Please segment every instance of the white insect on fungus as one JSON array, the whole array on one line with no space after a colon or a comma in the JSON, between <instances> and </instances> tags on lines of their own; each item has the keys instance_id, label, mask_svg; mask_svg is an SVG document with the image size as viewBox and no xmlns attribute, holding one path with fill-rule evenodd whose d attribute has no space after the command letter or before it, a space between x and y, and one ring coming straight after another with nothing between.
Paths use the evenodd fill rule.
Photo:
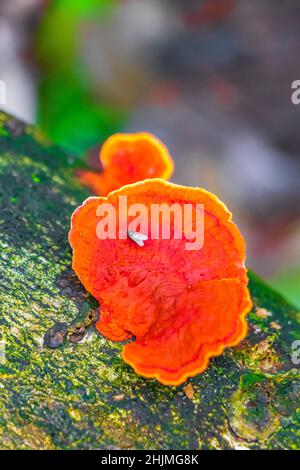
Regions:
<instances>
[{"instance_id":1,"label":"white insect on fungus","mask_svg":"<svg viewBox=\"0 0 300 470\"><path fill-rule=\"evenodd\" d=\"M142 246L140 247L144 246L144 241L148 240L148 236L142 233L140 233L128 230L127 232L130 239L134 241L137 245Z\"/></svg>"}]
</instances>

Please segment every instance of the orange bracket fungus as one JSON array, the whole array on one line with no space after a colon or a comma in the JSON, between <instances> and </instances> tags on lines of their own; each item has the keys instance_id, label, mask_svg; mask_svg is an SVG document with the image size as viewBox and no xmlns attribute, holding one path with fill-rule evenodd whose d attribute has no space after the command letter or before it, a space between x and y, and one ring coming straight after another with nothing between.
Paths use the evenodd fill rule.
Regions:
<instances>
[{"instance_id":1,"label":"orange bracket fungus","mask_svg":"<svg viewBox=\"0 0 300 470\"><path fill-rule=\"evenodd\" d=\"M142 132L144 133L128 134L119 133L110 137L103 145L100 152L100 161L104 170L102 173L83 170L79 171L78 174L80 181L98 195L105 196L112 191L118 189L124 185L134 183L149 178L161 178L167 180L171 178L174 170L174 166L173 161L165 145L157 138L150 133Z\"/></svg>"},{"instance_id":2,"label":"orange bracket fungus","mask_svg":"<svg viewBox=\"0 0 300 470\"><path fill-rule=\"evenodd\" d=\"M225 347L237 345L247 334L246 315L251 308L247 272L245 266L245 242L237 227L231 220L231 213L217 197L203 189L179 186L160 179L151 179L125 186L105 197L90 197L73 214L69 238L73 251L73 268L85 287L100 303L100 317L96 324L97 330L109 339L116 341L133 340L124 346L122 354L124 361L132 366L137 373L145 377L154 377L164 385L179 385L188 378L202 372L207 368L209 359L222 353ZM202 225L203 241L196 249L186 248L197 232L197 211L203 211ZM182 233L178 230L186 205L194 208L193 217L181 225ZM160 217L153 222L153 208L160 207ZM162 232L168 224L170 237L163 237ZM115 236L111 236L114 223L116 227ZM139 246L133 238L144 241ZM106 238L102 229L104 224L106 229ZM137 206L139 211L132 210Z\"/></svg>"}]
</instances>

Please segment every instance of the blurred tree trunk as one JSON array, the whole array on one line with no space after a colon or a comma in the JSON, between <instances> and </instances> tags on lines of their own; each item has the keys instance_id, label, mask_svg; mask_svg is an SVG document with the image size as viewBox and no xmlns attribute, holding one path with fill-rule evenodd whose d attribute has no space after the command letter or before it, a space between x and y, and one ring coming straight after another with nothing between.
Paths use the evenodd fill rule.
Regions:
<instances>
[{"instance_id":1,"label":"blurred tree trunk","mask_svg":"<svg viewBox=\"0 0 300 470\"><path fill-rule=\"evenodd\" d=\"M4 114L0 114L0 321L1 328L0 359L0 449L53 449L118 448L122 449L277 448L296 449L297 369L291 360L292 344L299 330L295 309L252 274L250 287L255 306L249 317L250 329L247 339L237 348L228 350L220 357L214 359L206 372L189 381L189 394L183 387L167 387L138 376L120 358L121 345L104 339L95 332L83 342L51 350L42 347L42 339L46 330L57 322L69 322L83 318L97 304L84 290L71 269L71 253L67 238L71 213L88 195L72 175L77 163L57 148L49 145L38 131Z\"/></svg>"}]
</instances>

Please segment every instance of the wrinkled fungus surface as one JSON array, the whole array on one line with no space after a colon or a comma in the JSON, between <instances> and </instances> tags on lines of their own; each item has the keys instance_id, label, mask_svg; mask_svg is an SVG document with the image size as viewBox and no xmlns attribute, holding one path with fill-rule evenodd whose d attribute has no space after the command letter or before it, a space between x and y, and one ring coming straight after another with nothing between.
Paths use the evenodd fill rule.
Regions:
<instances>
[{"instance_id":1,"label":"wrinkled fungus surface","mask_svg":"<svg viewBox=\"0 0 300 470\"><path fill-rule=\"evenodd\" d=\"M103 335L115 341L134 340L123 347L123 359L134 368L137 373L147 377L154 377L163 384L178 385L207 368L210 357L221 354L225 347L237 345L247 334L247 324L245 317L251 308L245 259L245 243L237 227L231 222L231 213L216 197L203 189L178 186L159 179L154 179L126 186L103 197L88 198L74 213L69 237L73 252L73 267L85 287L101 304L100 318L96 326ZM108 202L114 206L119 216L119 196L127 196L128 206L137 202L144 204L150 214L152 204L166 204L204 204L204 244L200 250L186 250L186 242L192 226L186 228L182 239L173 239L175 218L171 217L171 239L152 239L150 229L146 234L149 238L141 248L129 238L100 240L95 233L99 218L96 214L97 208Z\"/></svg>"},{"instance_id":2,"label":"wrinkled fungus surface","mask_svg":"<svg viewBox=\"0 0 300 470\"><path fill-rule=\"evenodd\" d=\"M173 161L165 145L157 138L150 133L142 132L144 133L126 134L119 133L112 136L103 144L100 154L100 161L104 171L101 173L91 171L81 170L78 174L80 181L98 195L105 196L110 192L123 186L150 178L161 178L167 180L171 178L174 170L174 166Z\"/></svg>"}]
</instances>

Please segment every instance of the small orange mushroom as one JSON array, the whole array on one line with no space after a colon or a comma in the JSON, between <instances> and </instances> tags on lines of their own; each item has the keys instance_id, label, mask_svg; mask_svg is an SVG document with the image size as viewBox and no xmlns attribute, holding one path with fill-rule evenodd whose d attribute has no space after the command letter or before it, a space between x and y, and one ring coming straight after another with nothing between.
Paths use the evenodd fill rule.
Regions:
<instances>
[{"instance_id":1,"label":"small orange mushroom","mask_svg":"<svg viewBox=\"0 0 300 470\"><path fill-rule=\"evenodd\" d=\"M149 178L162 178L167 180L171 178L174 170L174 163L165 145L157 138L150 133L142 132L144 133L128 134L118 133L110 137L103 145L100 152L100 161L104 170L102 173L83 170L79 171L78 174L80 181L98 195L104 196L114 190L118 189L124 185L134 183Z\"/></svg>"},{"instance_id":2,"label":"small orange mushroom","mask_svg":"<svg viewBox=\"0 0 300 470\"><path fill-rule=\"evenodd\" d=\"M191 188L172 184L160 179L152 179L126 186L103 197L93 197L86 200L73 214L69 238L73 251L73 268L85 287L101 304L100 317L95 327L105 336L114 341L134 340L124 346L122 357L139 374L145 377L154 377L163 384L178 385L207 368L209 359L222 353L224 348L238 344L247 335L247 323L245 318L251 307L247 273L245 266L245 242L237 227L231 220L231 214L217 197L201 188ZM151 229L147 230L144 246L138 246L131 238L99 239L97 235L97 225L99 221L99 210L108 204L115 209L117 230L120 226L120 215L125 216L119 204L121 195L127 197L127 208L138 202L144 206L150 219L153 205L161 204L176 205L182 209L187 203L196 209L200 203L204 209L204 244L200 250L187 250L186 245L195 226L187 226L181 239L175 237L175 216L170 217L171 235L169 239L153 236Z\"/></svg>"}]
</instances>

